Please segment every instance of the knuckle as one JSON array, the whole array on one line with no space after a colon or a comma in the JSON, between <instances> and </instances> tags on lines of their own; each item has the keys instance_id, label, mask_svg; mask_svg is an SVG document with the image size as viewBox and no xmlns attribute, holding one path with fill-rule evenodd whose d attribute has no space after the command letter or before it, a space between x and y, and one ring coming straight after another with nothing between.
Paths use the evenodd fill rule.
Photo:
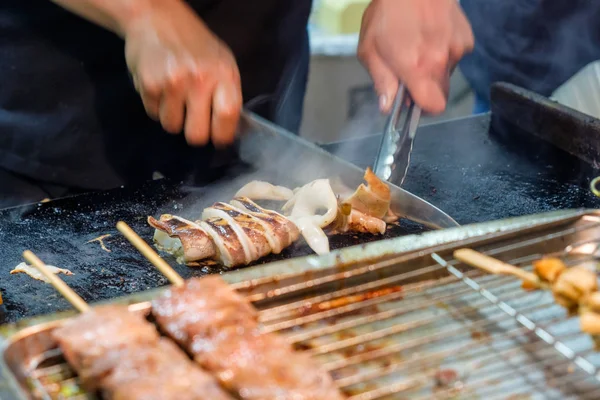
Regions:
<instances>
[{"instance_id":1,"label":"knuckle","mask_svg":"<svg viewBox=\"0 0 600 400\"><path fill-rule=\"evenodd\" d=\"M231 120L237 118L240 112L240 110L237 104L233 104L231 105L227 105L221 108L218 113L219 117L224 119Z\"/></svg>"},{"instance_id":2,"label":"knuckle","mask_svg":"<svg viewBox=\"0 0 600 400\"><path fill-rule=\"evenodd\" d=\"M155 79L147 75L142 75L140 78L141 89L147 96L152 97L156 97L160 94L161 90L161 86L159 82Z\"/></svg>"},{"instance_id":3,"label":"knuckle","mask_svg":"<svg viewBox=\"0 0 600 400\"><path fill-rule=\"evenodd\" d=\"M365 45L364 41L360 41L357 51L357 55L358 59L364 63L366 63L369 58L370 58L371 54L369 47Z\"/></svg>"}]
</instances>

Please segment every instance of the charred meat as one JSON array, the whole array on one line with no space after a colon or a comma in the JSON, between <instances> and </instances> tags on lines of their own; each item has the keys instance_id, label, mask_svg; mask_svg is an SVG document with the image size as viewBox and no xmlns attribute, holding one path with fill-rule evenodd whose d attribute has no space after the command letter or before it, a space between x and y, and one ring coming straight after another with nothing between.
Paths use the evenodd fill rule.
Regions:
<instances>
[{"instance_id":1,"label":"charred meat","mask_svg":"<svg viewBox=\"0 0 600 400\"><path fill-rule=\"evenodd\" d=\"M53 332L53 336L57 341L70 365L76 370L85 388L91 391L100 390L106 399L150 400L189 399L211 399L222 400L231 399L210 375L203 371L195 364L176 346L165 339L161 339L156 328L141 315L131 313L125 306L106 306L95 308L68 321Z\"/></svg>"},{"instance_id":2,"label":"charred meat","mask_svg":"<svg viewBox=\"0 0 600 400\"><path fill-rule=\"evenodd\" d=\"M130 400L134 399L153 400L179 400L183 399L194 400L226 400L231 399L211 376L204 372L194 363L173 343L167 339L161 339L156 346L146 347L129 347L121 355L121 360L104 381L102 390L103 398L110 400Z\"/></svg>"},{"instance_id":3,"label":"charred meat","mask_svg":"<svg viewBox=\"0 0 600 400\"><path fill-rule=\"evenodd\" d=\"M307 355L294 351L284 338L274 334L260 333L257 310L232 289L218 275L203 278L189 280L181 287L171 288L153 302L153 313L160 328L191 353L201 366L215 375L223 385L243 399L261 400L280 399L313 399L334 400L343 398L327 372L322 370Z\"/></svg>"}]
</instances>

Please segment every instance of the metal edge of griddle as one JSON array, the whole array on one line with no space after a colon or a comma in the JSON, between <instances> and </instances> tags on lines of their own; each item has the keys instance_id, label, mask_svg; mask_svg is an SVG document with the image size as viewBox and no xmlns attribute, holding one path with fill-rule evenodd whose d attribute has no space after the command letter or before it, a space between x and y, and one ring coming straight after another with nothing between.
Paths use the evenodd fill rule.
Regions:
<instances>
[{"instance_id":1,"label":"metal edge of griddle","mask_svg":"<svg viewBox=\"0 0 600 400\"><path fill-rule=\"evenodd\" d=\"M303 170L312 169L314 177L323 174L323 177L339 176L344 184L349 187L356 187L363 182L364 171L357 166L326 151L318 146L280 128L256 115L249 113L245 113L240 124L240 139L239 143L240 157L245 161L251 163L265 163L284 166L290 168L298 168L298 164L304 159L309 161L302 165ZM413 221L434 229L454 228L460 225L453 218L443 211L417 196L390 183L392 199L392 211ZM294 160L288 159L293 154Z\"/></svg>"},{"instance_id":2,"label":"metal edge of griddle","mask_svg":"<svg viewBox=\"0 0 600 400\"><path fill-rule=\"evenodd\" d=\"M460 242L472 240L481 240L496 234L501 235L528 228L551 226L557 223L565 223L592 214L600 216L600 210L564 210L469 225L449 229L433 231L370 243L337 250L322 256L309 256L279 261L250 268L228 272L222 276L227 281L233 284L278 275L285 275L320 270L362 261L367 261L395 254L408 256L413 253L427 251L436 251L444 246L455 245ZM10 372L4 359L4 350L14 338L16 334L26 334L27 329L35 329L41 325L67 318L76 314L75 310L25 319L16 323L0 326L0 395L0 399L26 399L21 391L17 382ZM159 288L96 303L94 305L107 304L135 304L147 302L158 295L164 289Z\"/></svg>"}]
</instances>

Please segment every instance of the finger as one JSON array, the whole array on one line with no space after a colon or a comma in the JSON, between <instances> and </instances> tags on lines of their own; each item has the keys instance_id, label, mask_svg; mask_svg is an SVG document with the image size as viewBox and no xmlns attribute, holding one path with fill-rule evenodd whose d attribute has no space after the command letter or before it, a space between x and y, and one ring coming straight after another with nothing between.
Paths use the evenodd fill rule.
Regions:
<instances>
[{"instance_id":1,"label":"finger","mask_svg":"<svg viewBox=\"0 0 600 400\"><path fill-rule=\"evenodd\" d=\"M212 100L211 137L213 144L217 147L225 147L233 142L242 107L242 98L241 87L238 80L237 82L227 80L220 83L215 89Z\"/></svg>"},{"instance_id":2,"label":"finger","mask_svg":"<svg viewBox=\"0 0 600 400\"><path fill-rule=\"evenodd\" d=\"M160 103L159 113L160 121L165 131L173 134L177 134L181 132L184 124L185 104L183 91L183 87L180 80L171 84L170 84L163 94Z\"/></svg>"},{"instance_id":3,"label":"finger","mask_svg":"<svg viewBox=\"0 0 600 400\"><path fill-rule=\"evenodd\" d=\"M394 98L398 89L399 84L397 75L390 69L376 51L372 51L371 53L364 55L362 61L372 78L374 83L375 89L379 97L379 107L381 112L386 114L390 112Z\"/></svg>"},{"instance_id":4,"label":"finger","mask_svg":"<svg viewBox=\"0 0 600 400\"><path fill-rule=\"evenodd\" d=\"M151 96L147 94L142 90L141 97L144 107L148 116L157 122L159 119L159 105L160 101L158 97Z\"/></svg>"},{"instance_id":5,"label":"finger","mask_svg":"<svg viewBox=\"0 0 600 400\"><path fill-rule=\"evenodd\" d=\"M209 140L211 117L211 102L213 87L196 87L190 91L186 101L185 124L185 138L190 145L199 146L203 146L207 144Z\"/></svg>"},{"instance_id":6,"label":"finger","mask_svg":"<svg viewBox=\"0 0 600 400\"><path fill-rule=\"evenodd\" d=\"M407 88L416 104L420 106L425 112L433 114L440 114L445 110L447 98L445 86L449 84L440 81L436 78L424 76L416 76L414 77L409 77L405 82Z\"/></svg>"},{"instance_id":7,"label":"finger","mask_svg":"<svg viewBox=\"0 0 600 400\"><path fill-rule=\"evenodd\" d=\"M157 80L151 78L151 74L140 74L136 79L142 101L145 109L147 113L152 119L157 120L159 119L159 110L160 100L162 92L161 87Z\"/></svg>"}]
</instances>

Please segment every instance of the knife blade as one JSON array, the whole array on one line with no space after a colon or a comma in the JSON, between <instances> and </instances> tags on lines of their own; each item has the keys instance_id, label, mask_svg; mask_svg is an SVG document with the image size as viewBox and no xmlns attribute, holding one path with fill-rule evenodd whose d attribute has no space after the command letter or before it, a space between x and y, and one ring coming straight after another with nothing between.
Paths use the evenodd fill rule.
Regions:
<instances>
[{"instance_id":1,"label":"knife blade","mask_svg":"<svg viewBox=\"0 0 600 400\"><path fill-rule=\"evenodd\" d=\"M409 168L413 144L416 134L421 114L421 109L413 101L405 86L401 84L396 95L392 109L387 121L377 156L373 167L375 174L382 179L393 183L399 186L403 184Z\"/></svg>"}]
</instances>

